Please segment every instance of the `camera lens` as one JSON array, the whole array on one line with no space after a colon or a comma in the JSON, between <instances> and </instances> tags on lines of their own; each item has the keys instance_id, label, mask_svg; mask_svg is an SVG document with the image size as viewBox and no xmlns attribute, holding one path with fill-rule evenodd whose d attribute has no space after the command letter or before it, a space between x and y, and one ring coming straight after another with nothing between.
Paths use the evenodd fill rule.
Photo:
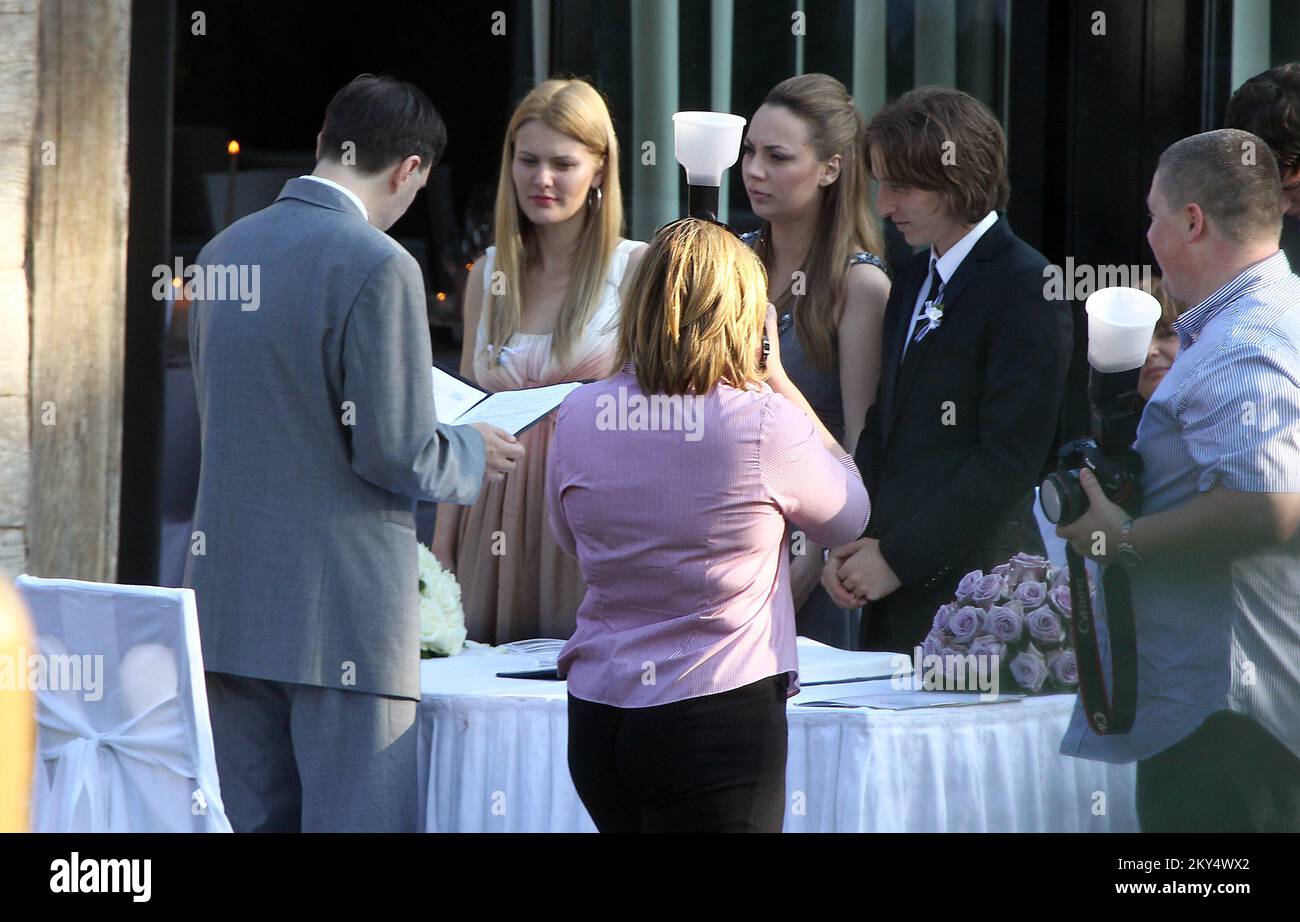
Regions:
<instances>
[{"instance_id":1,"label":"camera lens","mask_svg":"<svg viewBox=\"0 0 1300 922\"><path fill-rule=\"evenodd\" d=\"M1065 470L1051 473L1045 478L1040 487L1040 505L1047 520L1056 525L1068 525L1076 520L1084 513L1088 505L1087 498L1078 479L1078 472L1074 470Z\"/></svg>"},{"instance_id":2,"label":"camera lens","mask_svg":"<svg viewBox=\"0 0 1300 922\"><path fill-rule=\"evenodd\" d=\"M1056 524L1060 522L1061 506L1061 498L1054 478L1050 476L1040 485L1039 501L1045 517L1049 522Z\"/></svg>"}]
</instances>

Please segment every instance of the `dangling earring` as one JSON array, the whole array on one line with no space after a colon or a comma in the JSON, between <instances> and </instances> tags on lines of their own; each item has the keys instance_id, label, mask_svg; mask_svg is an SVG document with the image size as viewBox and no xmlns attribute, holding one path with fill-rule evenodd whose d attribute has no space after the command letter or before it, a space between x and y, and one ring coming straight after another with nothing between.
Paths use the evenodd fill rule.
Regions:
<instances>
[{"instance_id":1,"label":"dangling earring","mask_svg":"<svg viewBox=\"0 0 1300 922\"><path fill-rule=\"evenodd\" d=\"M587 200L588 210L594 213L599 212L603 204L603 192L600 186L594 186L589 189Z\"/></svg>"}]
</instances>

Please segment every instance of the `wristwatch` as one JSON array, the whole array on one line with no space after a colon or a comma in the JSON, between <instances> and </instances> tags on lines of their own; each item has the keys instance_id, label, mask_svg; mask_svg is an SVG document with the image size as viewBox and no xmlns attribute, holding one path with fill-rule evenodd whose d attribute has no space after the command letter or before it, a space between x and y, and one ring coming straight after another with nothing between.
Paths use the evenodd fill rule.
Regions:
<instances>
[{"instance_id":1,"label":"wristwatch","mask_svg":"<svg viewBox=\"0 0 1300 922\"><path fill-rule=\"evenodd\" d=\"M1132 571L1145 564L1145 560L1131 543L1131 532L1134 523L1134 519L1128 519L1122 525L1119 532L1119 543L1117 551L1117 557L1120 564L1127 570Z\"/></svg>"}]
</instances>

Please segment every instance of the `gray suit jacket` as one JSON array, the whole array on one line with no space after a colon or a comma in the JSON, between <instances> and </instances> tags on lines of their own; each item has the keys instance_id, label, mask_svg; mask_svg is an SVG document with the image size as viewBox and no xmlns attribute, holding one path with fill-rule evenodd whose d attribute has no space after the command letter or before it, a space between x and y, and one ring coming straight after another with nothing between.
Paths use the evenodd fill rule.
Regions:
<instances>
[{"instance_id":1,"label":"gray suit jacket","mask_svg":"<svg viewBox=\"0 0 1300 922\"><path fill-rule=\"evenodd\" d=\"M473 503L486 468L483 440L474 429L437 424L431 385L432 360L421 271L413 256L368 222L345 194L312 180L292 179L272 205L235 223L208 243L197 259L206 281L217 279L212 266L234 267L259 284L252 300L208 284L196 292L188 324L201 427L202 457L192 545L184 582L196 592L205 669L237 675L419 699L417 547L411 500Z\"/></svg>"}]
</instances>

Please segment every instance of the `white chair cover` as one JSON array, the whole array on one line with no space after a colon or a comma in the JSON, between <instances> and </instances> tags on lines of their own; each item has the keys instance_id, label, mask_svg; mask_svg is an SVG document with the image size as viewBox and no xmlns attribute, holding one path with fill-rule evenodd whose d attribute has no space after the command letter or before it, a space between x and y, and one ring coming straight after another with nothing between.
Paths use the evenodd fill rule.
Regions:
<instances>
[{"instance_id":1,"label":"white chair cover","mask_svg":"<svg viewBox=\"0 0 1300 922\"><path fill-rule=\"evenodd\" d=\"M23 575L15 583L31 612L39 650L28 651L38 658L26 668L37 698L38 743L32 797L32 830L41 832L231 832L220 795L208 710L193 590L42 579ZM44 670L44 681L30 670Z\"/></svg>"}]
</instances>

